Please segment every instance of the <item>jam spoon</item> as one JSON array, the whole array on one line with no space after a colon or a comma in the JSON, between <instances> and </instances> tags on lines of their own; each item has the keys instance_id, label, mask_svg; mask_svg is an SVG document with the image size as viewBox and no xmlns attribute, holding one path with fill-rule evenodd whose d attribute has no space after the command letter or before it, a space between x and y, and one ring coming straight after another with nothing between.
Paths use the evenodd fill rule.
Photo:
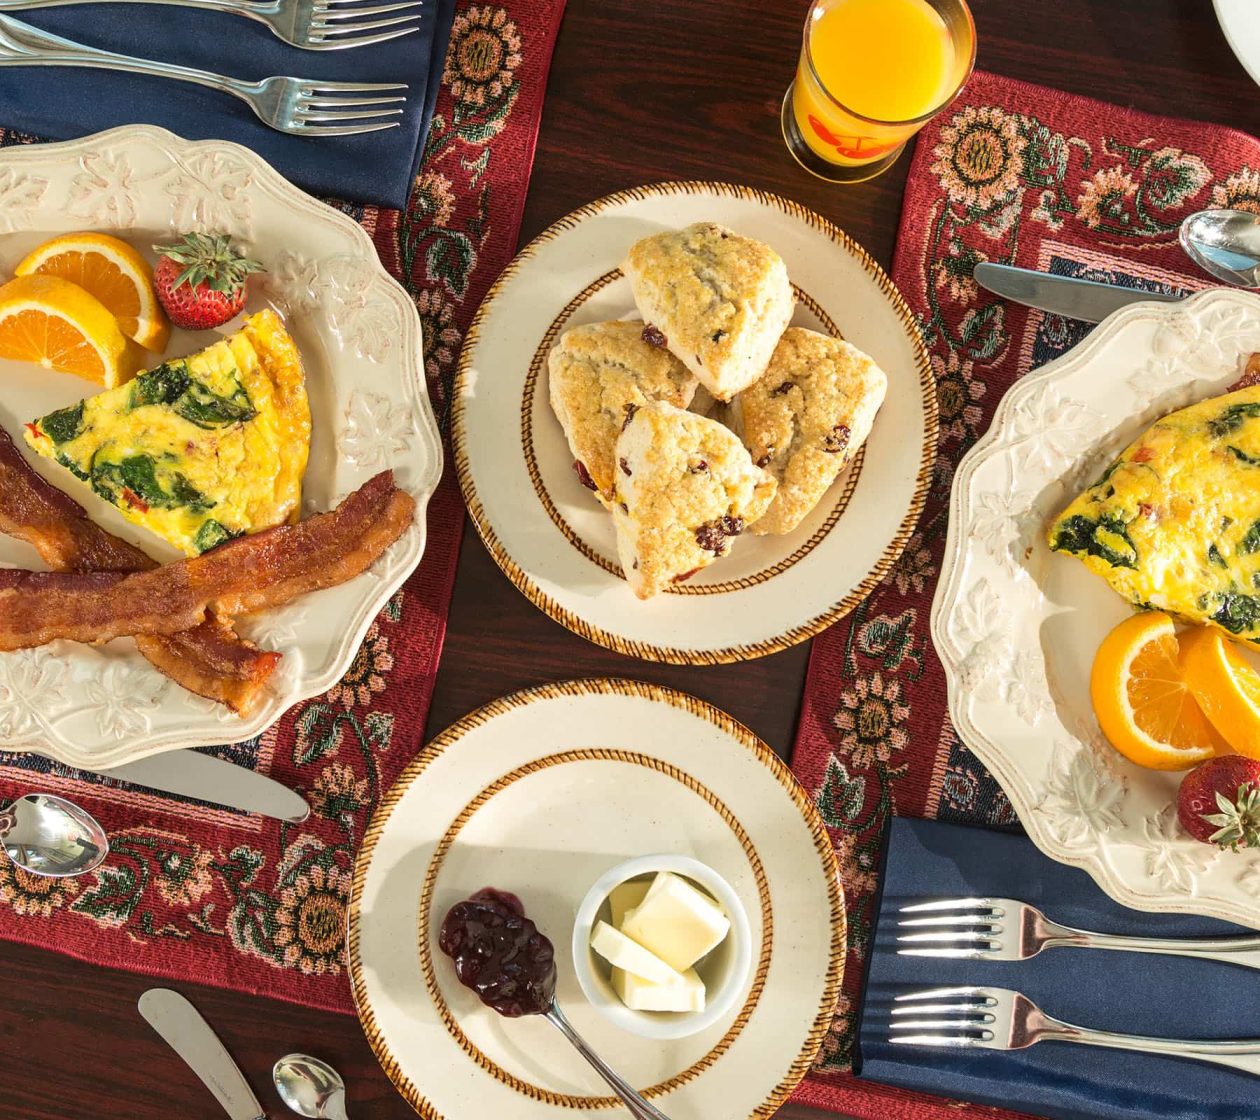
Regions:
<instances>
[{"instance_id":1,"label":"jam spoon","mask_svg":"<svg viewBox=\"0 0 1260 1120\"><path fill-rule=\"evenodd\" d=\"M0 846L14 864L33 875L58 878L77 876L95 869L108 856L109 844L105 830L90 814L70 801L53 794L27 794L0 811Z\"/></svg>"}]
</instances>

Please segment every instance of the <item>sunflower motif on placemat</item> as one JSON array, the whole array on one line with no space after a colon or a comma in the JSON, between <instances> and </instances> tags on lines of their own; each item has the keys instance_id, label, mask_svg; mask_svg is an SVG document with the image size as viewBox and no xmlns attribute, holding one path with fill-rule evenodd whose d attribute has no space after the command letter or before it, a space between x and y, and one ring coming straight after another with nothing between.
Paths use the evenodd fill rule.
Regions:
<instances>
[{"instance_id":1,"label":"sunflower motif on placemat","mask_svg":"<svg viewBox=\"0 0 1260 1120\"><path fill-rule=\"evenodd\" d=\"M1081 192L1077 200L1077 216L1086 225L1092 228L1103 228L1125 223L1126 201L1133 198L1137 190L1137 185L1132 176L1124 167L1114 166L1100 170L1090 179L1083 182Z\"/></svg>"},{"instance_id":2,"label":"sunflower motif on placemat","mask_svg":"<svg viewBox=\"0 0 1260 1120\"><path fill-rule=\"evenodd\" d=\"M986 384L973 374L973 361L961 358L956 350L950 350L944 359L936 353L930 354L929 361L936 380L941 438L962 441L973 440L978 433L983 414L980 402L986 394Z\"/></svg>"},{"instance_id":3,"label":"sunflower motif on placemat","mask_svg":"<svg viewBox=\"0 0 1260 1120\"><path fill-rule=\"evenodd\" d=\"M860 769L869 768L877 762L887 763L894 753L903 749L908 741L908 733L903 725L911 710L902 700L900 681L895 677L876 674L859 680L854 688L841 693L839 707L834 717L835 726L842 732L840 744L848 753L853 764Z\"/></svg>"},{"instance_id":4,"label":"sunflower motif on placemat","mask_svg":"<svg viewBox=\"0 0 1260 1120\"><path fill-rule=\"evenodd\" d=\"M1019 186L1027 140L1021 127L1022 118L1007 113L995 106L967 106L943 127L933 151L934 160L930 170L937 175L951 201L978 211L984 211L1008 199Z\"/></svg>"},{"instance_id":5,"label":"sunflower motif on placemat","mask_svg":"<svg viewBox=\"0 0 1260 1120\"><path fill-rule=\"evenodd\" d=\"M512 86L516 72L522 61L521 40L517 26L502 7L474 6L457 17L453 25L446 57L443 80L449 87L454 98L464 105L480 107L500 97Z\"/></svg>"},{"instance_id":6,"label":"sunflower motif on placemat","mask_svg":"<svg viewBox=\"0 0 1260 1120\"><path fill-rule=\"evenodd\" d=\"M1216 207L1248 211L1260 214L1260 172L1248 166L1244 166L1215 187L1212 193L1212 205Z\"/></svg>"},{"instance_id":7,"label":"sunflower motif on placemat","mask_svg":"<svg viewBox=\"0 0 1260 1120\"><path fill-rule=\"evenodd\" d=\"M6 860L0 860L0 901L10 906L17 913L24 916L47 918L72 899L78 893L78 883L73 879L53 878L33 875Z\"/></svg>"},{"instance_id":8,"label":"sunflower motif on placemat","mask_svg":"<svg viewBox=\"0 0 1260 1120\"><path fill-rule=\"evenodd\" d=\"M309 793L309 801L316 812L330 819L334 820L353 815L368 804L369 794L369 781L365 778L360 778L352 768L342 763L333 763L322 771L314 786Z\"/></svg>"},{"instance_id":9,"label":"sunflower motif on placemat","mask_svg":"<svg viewBox=\"0 0 1260 1120\"><path fill-rule=\"evenodd\" d=\"M452 182L446 175L434 170L427 170L417 178L410 201L410 209L415 218L426 220L435 225L444 226L449 225L454 215L456 202Z\"/></svg>"},{"instance_id":10,"label":"sunflower motif on placemat","mask_svg":"<svg viewBox=\"0 0 1260 1120\"><path fill-rule=\"evenodd\" d=\"M327 697L329 701L341 704L347 710L370 703L374 695L384 691L387 683L386 676L394 667L394 658L390 651L388 638L382 634L378 620L372 623L348 671L339 683L329 690Z\"/></svg>"},{"instance_id":11,"label":"sunflower motif on placemat","mask_svg":"<svg viewBox=\"0 0 1260 1120\"><path fill-rule=\"evenodd\" d=\"M283 889L275 916L277 931L274 939L285 965L307 974L341 973L343 965L343 948L351 875L347 870L313 864L289 886Z\"/></svg>"}]
</instances>

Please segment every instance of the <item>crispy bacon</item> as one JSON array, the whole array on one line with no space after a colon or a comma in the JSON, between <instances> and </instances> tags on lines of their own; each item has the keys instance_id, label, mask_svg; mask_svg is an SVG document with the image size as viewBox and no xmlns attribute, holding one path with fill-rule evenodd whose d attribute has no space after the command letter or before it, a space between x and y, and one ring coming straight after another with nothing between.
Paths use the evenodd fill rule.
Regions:
<instances>
[{"instance_id":1,"label":"crispy bacon","mask_svg":"<svg viewBox=\"0 0 1260 1120\"><path fill-rule=\"evenodd\" d=\"M0 428L0 530L32 544L50 567L59 571L139 571L157 567L157 562L138 548L118 538L91 521L80 505L33 470L8 435ZM190 691L226 704L240 715L249 712L282 655L260 649L235 634L228 623L216 618L182 634L136 636L137 648L158 670Z\"/></svg>"},{"instance_id":2,"label":"crispy bacon","mask_svg":"<svg viewBox=\"0 0 1260 1120\"><path fill-rule=\"evenodd\" d=\"M383 471L349 496L333 511L230 541L204 554L143 572L49 573L8 570L0 573L0 650L27 648L61 638L92 642L126 635L178 633L203 623L210 612L228 616L278 606L303 593L340 584L367 569L414 521L415 500L394 485L392 471Z\"/></svg>"}]
</instances>

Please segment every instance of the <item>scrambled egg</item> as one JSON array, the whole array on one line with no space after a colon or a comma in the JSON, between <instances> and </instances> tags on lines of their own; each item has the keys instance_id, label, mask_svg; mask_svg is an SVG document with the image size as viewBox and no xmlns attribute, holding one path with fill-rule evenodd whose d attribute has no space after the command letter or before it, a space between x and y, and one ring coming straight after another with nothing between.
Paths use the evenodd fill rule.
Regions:
<instances>
[{"instance_id":1,"label":"scrambled egg","mask_svg":"<svg viewBox=\"0 0 1260 1120\"><path fill-rule=\"evenodd\" d=\"M186 358L171 360L121 386L45 416L26 426L26 442L37 452L58 462L132 520L193 556L241 534L297 520L302 479L309 451L310 416L301 361L295 344L274 312L263 311L247 319L241 330Z\"/></svg>"},{"instance_id":2,"label":"scrambled egg","mask_svg":"<svg viewBox=\"0 0 1260 1120\"><path fill-rule=\"evenodd\" d=\"M1075 555L1134 605L1168 611L1192 622L1211 624L1260 645L1260 387L1251 387L1203 401L1162 418L1127 448L1095 484L1085 491L1052 523L1048 535L1051 548Z\"/></svg>"}]
</instances>

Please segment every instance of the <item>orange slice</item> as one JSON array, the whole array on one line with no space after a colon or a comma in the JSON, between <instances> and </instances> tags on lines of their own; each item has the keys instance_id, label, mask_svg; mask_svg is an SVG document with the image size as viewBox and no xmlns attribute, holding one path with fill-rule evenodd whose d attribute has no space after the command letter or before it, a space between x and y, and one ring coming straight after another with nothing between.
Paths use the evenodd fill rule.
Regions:
<instances>
[{"instance_id":1,"label":"orange slice","mask_svg":"<svg viewBox=\"0 0 1260 1120\"><path fill-rule=\"evenodd\" d=\"M1201 709L1234 752L1260 760L1260 675L1246 660L1236 645L1215 627L1201 627L1183 634L1180 641L1182 673Z\"/></svg>"},{"instance_id":2,"label":"orange slice","mask_svg":"<svg viewBox=\"0 0 1260 1120\"><path fill-rule=\"evenodd\" d=\"M50 276L33 275L18 277L0 287L0 357L36 363L50 369L75 374L111 388L131 378L143 365L144 351L122 333L115 318L100 301L70 281Z\"/></svg>"},{"instance_id":3,"label":"orange slice","mask_svg":"<svg viewBox=\"0 0 1260 1120\"><path fill-rule=\"evenodd\" d=\"M1171 618L1162 612L1143 612L1121 623L1104 639L1095 656L1090 679L1091 700L1102 731L1117 751L1138 765L1157 770L1185 770L1219 753L1228 753L1228 747L1199 707L1181 672L1178 641Z\"/></svg>"},{"instance_id":4,"label":"orange slice","mask_svg":"<svg viewBox=\"0 0 1260 1120\"><path fill-rule=\"evenodd\" d=\"M102 233L82 232L60 236L42 244L19 263L15 270L17 276L36 274L55 276L77 284L99 300L116 318L123 333L147 349L161 353L169 338L170 325L160 305L154 286L152 268L136 249L118 238Z\"/></svg>"}]
</instances>

